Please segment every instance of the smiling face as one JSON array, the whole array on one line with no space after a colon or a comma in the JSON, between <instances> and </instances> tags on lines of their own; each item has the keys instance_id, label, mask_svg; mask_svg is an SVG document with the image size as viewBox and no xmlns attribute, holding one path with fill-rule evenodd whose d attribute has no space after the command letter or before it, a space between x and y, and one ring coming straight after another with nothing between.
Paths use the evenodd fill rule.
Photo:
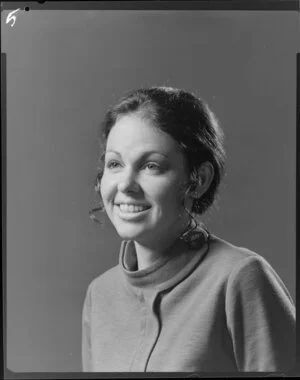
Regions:
<instances>
[{"instance_id":1,"label":"smiling face","mask_svg":"<svg viewBox=\"0 0 300 380\"><path fill-rule=\"evenodd\" d=\"M111 130L107 140L105 156L104 172L101 182L101 193L106 212L121 238L128 240L134 240L139 243L150 246L161 244L171 243L180 235L187 223L187 214L184 210L182 198L183 194L182 186L188 179L187 165L177 143L172 137L156 128L146 119L136 113L123 116L119 119Z\"/></svg>"}]
</instances>

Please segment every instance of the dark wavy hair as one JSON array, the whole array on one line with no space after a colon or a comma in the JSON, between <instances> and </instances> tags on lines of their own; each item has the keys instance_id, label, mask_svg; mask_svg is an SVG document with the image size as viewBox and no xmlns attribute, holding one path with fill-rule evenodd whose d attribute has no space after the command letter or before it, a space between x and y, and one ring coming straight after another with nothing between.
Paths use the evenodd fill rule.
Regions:
<instances>
[{"instance_id":1,"label":"dark wavy hair","mask_svg":"<svg viewBox=\"0 0 300 380\"><path fill-rule=\"evenodd\" d=\"M225 152L223 144L223 133L215 116L203 100L184 90L168 87L152 87L131 91L120 99L117 104L108 110L101 125L100 132L100 139L103 149L95 185L95 189L100 197L100 207L92 210L103 210L104 208L101 197L100 184L104 169L104 158L107 139L111 130L119 118L130 113L138 113L144 118L152 122L155 127L168 134L177 141L187 161L189 170L189 180L185 188L186 193L195 190L199 181L199 168L205 162L210 162L214 169L214 177L207 191L201 196L194 198L191 212L197 215L203 214L213 203L224 171L225 161Z\"/></svg>"}]
</instances>

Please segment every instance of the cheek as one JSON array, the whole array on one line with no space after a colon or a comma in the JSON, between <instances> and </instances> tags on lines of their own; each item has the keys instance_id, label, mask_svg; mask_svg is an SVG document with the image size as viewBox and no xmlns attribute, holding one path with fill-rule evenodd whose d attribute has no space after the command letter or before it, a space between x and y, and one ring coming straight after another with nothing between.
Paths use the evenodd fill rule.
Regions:
<instances>
[{"instance_id":1,"label":"cheek","mask_svg":"<svg viewBox=\"0 0 300 380\"><path fill-rule=\"evenodd\" d=\"M168 213L178 214L178 213L182 208L183 202L179 192L174 189L171 190L162 200L162 205L165 210L167 210Z\"/></svg>"},{"instance_id":2,"label":"cheek","mask_svg":"<svg viewBox=\"0 0 300 380\"><path fill-rule=\"evenodd\" d=\"M183 202L183 192L182 187L179 186L180 181L176 180L172 180L174 181L170 181L159 183L153 184L153 197L159 206L163 209L169 210L169 212L176 212L182 208Z\"/></svg>"}]
</instances>

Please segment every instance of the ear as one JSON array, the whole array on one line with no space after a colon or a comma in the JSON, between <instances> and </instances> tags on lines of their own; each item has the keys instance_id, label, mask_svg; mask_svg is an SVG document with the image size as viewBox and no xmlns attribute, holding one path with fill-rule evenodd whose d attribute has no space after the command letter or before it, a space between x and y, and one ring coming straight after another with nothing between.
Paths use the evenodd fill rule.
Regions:
<instances>
[{"instance_id":1,"label":"ear","mask_svg":"<svg viewBox=\"0 0 300 380\"><path fill-rule=\"evenodd\" d=\"M195 185L195 186L190 193L191 198L200 198L208 189L213 179L214 175L214 169L213 165L209 162L207 161L202 164L198 170L198 174L199 180Z\"/></svg>"}]
</instances>

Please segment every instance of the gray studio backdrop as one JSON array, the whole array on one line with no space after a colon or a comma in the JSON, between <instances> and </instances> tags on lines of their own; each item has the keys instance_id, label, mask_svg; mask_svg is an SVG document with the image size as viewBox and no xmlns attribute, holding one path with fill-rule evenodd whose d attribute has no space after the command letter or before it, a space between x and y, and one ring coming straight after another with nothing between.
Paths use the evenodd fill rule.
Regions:
<instances>
[{"instance_id":1,"label":"gray studio backdrop","mask_svg":"<svg viewBox=\"0 0 300 380\"><path fill-rule=\"evenodd\" d=\"M5 22L8 11L2 12L2 51L7 53L7 301L6 309L7 321L7 367L14 371L81 371L81 311L86 289L91 280L118 262L119 239L108 220L102 230L89 219L88 211L98 203L93 188L98 156L98 126L105 109L126 91L143 86L162 85L178 87L192 91L206 100L218 117L226 135L227 173L221 190L219 206L203 219L210 231L237 245L246 247L263 255L281 276L291 294L295 298L295 249L296 55L298 48L298 12L250 11L42 11L20 12L13 27Z\"/></svg>"}]
</instances>

